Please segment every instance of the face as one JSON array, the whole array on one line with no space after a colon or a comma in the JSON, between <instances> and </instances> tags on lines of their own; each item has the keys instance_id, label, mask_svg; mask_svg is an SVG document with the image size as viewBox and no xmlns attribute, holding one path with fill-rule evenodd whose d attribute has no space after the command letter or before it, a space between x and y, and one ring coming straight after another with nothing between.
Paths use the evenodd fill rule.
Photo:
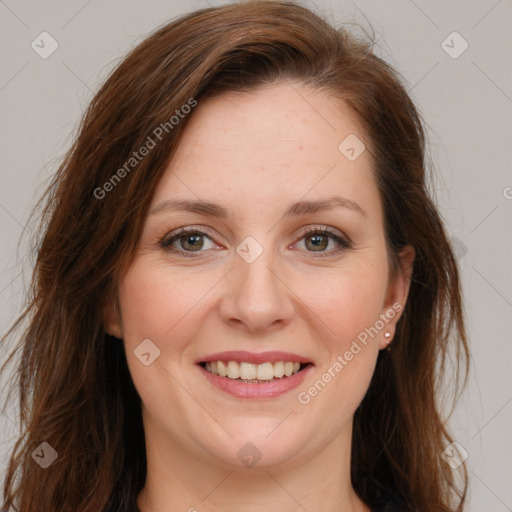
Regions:
<instances>
[{"instance_id":1,"label":"face","mask_svg":"<svg viewBox=\"0 0 512 512\"><path fill-rule=\"evenodd\" d=\"M136 255L119 286L120 314L106 312L106 330L124 341L131 376L142 400L145 432L165 440L167 447L222 466L247 465L247 456L260 457L259 465L298 464L337 444L349 445L353 414L368 389L379 352L392 337L408 292L408 278L391 275L386 249L382 207L368 152L360 144L366 137L346 106L340 101L298 84L281 83L244 93L232 93L200 102L187 126L178 149L155 192Z\"/></svg>"}]
</instances>

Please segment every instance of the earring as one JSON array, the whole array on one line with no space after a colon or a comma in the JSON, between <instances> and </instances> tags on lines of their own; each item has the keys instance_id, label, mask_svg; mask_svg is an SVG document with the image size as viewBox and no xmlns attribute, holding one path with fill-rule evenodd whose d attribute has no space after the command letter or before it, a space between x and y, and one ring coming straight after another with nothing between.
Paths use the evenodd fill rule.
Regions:
<instances>
[{"instance_id":1,"label":"earring","mask_svg":"<svg viewBox=\"0 0 512 512\"><path fill-rule=\"evenodd\" d=\"M388 345L391 343L391 333L389 332L385 332L384 334L384 338L386 338L386 342L388 346L389 347L385 350L391 350L391 346Z\"/></svg>"}]
</instances>

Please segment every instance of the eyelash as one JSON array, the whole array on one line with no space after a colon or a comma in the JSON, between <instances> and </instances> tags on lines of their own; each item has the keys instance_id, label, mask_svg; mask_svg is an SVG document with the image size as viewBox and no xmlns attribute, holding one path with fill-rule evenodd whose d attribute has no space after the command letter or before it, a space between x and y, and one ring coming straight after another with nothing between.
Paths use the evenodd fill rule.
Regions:
<instances>
[{"instance_id":1,"label":"eyelash","mask_svg":"<svg viewBox=\"0 0 512 512\"><path fill-rule=\"evenodd\" d=\"M321 227L310 227L302 233L295 243L312 234L321 234L329 237L339 244L338 248L328 251L319 251L317 255L315 251L306 251L314 254L312 257L319 258L331 256L334 252L336 254L352 248L352 243L347 239L330 230L329 228ZM187 234L204 235L211 239L211 234L207 231L195 228L181 228L175 232L171 233L162 239L159 244L161 248L174 253L177 253L186 257L199 257L194 253L200 253L205 252L204 250L194 251L185 251L172 248L171 245L182 236Z\"/></svg>"}]
</instances>

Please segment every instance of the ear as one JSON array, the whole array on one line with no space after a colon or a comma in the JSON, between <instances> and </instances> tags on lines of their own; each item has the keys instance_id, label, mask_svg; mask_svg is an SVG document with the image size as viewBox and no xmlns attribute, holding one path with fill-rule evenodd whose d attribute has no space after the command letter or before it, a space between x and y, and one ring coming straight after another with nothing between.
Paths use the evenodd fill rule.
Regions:
<instances>
[{"instance_id":1,"label":"ear","mask_svg":"<svg viewBox=\"0 0 512 512\"><path fill-rule=\"evenodd\" d=\"M104 329L106 333L112 336L117 338L122 339L123 336L122 331L122 327L119 309L115 301L109 301L104 311L103 319Z\"/></svg>"},{"instance_id":2,"label":"ear","mask_svg":"<svg viewBox=\"0 0 512 512\"><path fill-rule=\"evenodd\" d=\"M410 245L406 245L399 253L399 268L389 281L383 306L382 313L387 318L386 326L382 330L379 337L379 349L387 348L391 342L396 332L396 326L405 308L410 286L415 256L415 249Z\"/></svg>"}]
</instances>

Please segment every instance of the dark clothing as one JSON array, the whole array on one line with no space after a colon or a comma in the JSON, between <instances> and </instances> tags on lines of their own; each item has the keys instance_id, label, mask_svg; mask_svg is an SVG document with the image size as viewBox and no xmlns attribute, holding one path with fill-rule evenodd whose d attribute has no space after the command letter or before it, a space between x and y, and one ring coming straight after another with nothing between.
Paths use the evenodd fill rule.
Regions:
<instances>
[{"instance_id":1,"label":"dark clothing","mask_svg":"<svg viewBox=\"0 0 512 512\"><path fill-rule=\"evenodd\" d=\"M373 512L406 512L411 509L406 507L404 502L396 492L378 482L370 477L365 479L364 490L365 501Z\"/></svg>"},{"instance_id":2,"label":"dark clothing","mask_svg":"<svg viewBox=\"0 0 512 512\"><path fill-rule=\"evenodd\" d=\"M407 512L408 509L406 509L402 501L393 495L390 499L383 503L372 508L372 512Z\"/></svg>"}]
</instances>

